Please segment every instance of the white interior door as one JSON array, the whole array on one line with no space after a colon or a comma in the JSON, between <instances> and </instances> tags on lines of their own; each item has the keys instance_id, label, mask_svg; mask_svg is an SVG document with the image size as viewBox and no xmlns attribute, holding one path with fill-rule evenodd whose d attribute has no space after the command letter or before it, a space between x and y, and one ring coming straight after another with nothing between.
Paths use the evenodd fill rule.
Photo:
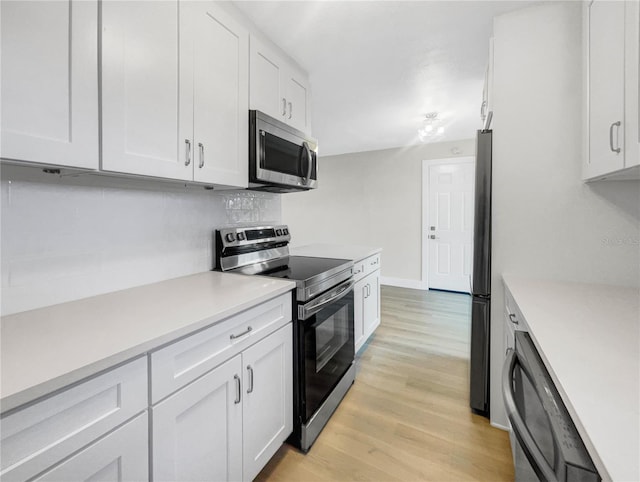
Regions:
<instances>
[{"instance_id":1,"label":"white interior door","mask_svg":"<svg viewBox=\"0 0 640 482\"><path fill-rule=\"evenodd\" d=\"M465 161L452 160L448 162L428 164L428 171L428 210L427 223L423 226L428 262L428 288L465 292L470 292L470 283L472 264L474 165L473 158Z\"/></svg>"}]
</instances>

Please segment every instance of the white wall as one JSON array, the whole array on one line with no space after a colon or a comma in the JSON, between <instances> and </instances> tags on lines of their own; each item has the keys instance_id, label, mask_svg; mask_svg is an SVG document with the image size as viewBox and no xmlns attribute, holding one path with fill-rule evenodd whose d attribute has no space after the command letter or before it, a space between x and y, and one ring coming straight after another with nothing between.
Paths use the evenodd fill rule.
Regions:
<instances>
[{"instance_id":1,"label":"white wall","mask_svg":"<svg viewBox=\"0 0 640 482\"><path fill-rule=\"evenodd\" d=\"M475 140L469 139L462 141L432 144L324 157L319 158L319 188L314 191L285 195L282 199L282 220L290 226L293 246L315 243L350 244L383 248L382 276L384 282L418 287L421 279L421 238L422 160L466 156L475 156Z\"/></svg>"},{"instance_id":2,"label":"white wall","mask_svg":"<svg viewBox=\"0 0 640 482\"><path fill-rule=\"evenodd\" d=\"M214 264L213 235L217 227L248 222L280 222L280 195L245 191L213 191L158 182L136 182L82 176L67 178L42 174L39 170L3 166L1 174L1 303L3 315L210 270Z\"/></svg>"},{"instance_id":3,"label":"white wall","mask_svg":"<svg viewBox=\"0 0 640 482\"><path fill-rule=\"evenodd\" d=\"M581 181L582 143L582 61L581 2L566 2L533 7L497 17L494 24L494 100L492 295L491 324L491 417L493 424L506 425L500 389L500 377L504 352L502 333L503 289L500 276L505 272L545 278L634 286L640 286L640 182L605 182L586 184Z\"/></svg>"}]
</instances>

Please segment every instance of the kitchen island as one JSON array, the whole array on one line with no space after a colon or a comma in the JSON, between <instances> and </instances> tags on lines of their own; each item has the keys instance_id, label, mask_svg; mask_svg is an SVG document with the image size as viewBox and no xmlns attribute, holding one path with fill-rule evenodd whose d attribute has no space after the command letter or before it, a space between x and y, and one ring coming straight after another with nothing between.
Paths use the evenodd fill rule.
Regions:
<instances>
[{"instance_id":1,"label":"kitchen island","mask_svg":"<svg viewBox=\"0 0 640 482\"><path fill-rule=\"evenodd\" d=\"M508 297L512 297L528 327L530 335L565 404L572 419L603 480L625 481L640 480L640 293L637 288L532 279L504 274L504 282Z\"/></svg>"}]
</instances>

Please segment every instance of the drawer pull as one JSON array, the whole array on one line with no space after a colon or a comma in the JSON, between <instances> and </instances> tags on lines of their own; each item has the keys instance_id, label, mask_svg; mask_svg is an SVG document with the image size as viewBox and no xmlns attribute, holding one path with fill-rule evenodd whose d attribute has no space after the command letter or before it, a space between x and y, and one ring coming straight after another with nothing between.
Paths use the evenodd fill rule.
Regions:
<instances>
[{"instance_id":1,"label":"drawer pull","mask_svg":"<svg viewBox=\"0 0 640 482\"><path fill-rule=\"evenodd\" d=\"M373 267L373 265L377 265L378 264L378 260L374 261L373 261L370 263Z\"/></svg>"},{"instance_id":2,"label":"drawer pull","mask_svg":"<svg viewBox=\"0 0 640 482\"><path fill-rule=\"evenodd\" d=\"M520 322L517 319L515 314L511 313L508 314L510 315L508 315L511 322L517 325Z\"/></svg>"},{"instance_id":3,"label":"drawer pull","mask_svg":"<svg viewBox=\"0 0 640 482\"><path fill-rule=\"evenodd\" d=\"M240 378L238 375L234 375L234 379L236 384L236 397L234 401L235 405L236 404L240 403L241 399L241 383Z\"/></svg>"},{"instance_id":4,"label":"drawer pull","mask_svg":"<svg viewBox=\"0 0 640 482\"><path fill-rule=\"evenodd\" d=\"M230 335L230 339L233 340L242 337L246 335L252 331L252 327L250 325L245 331L237 335L236 334L232 334Z\"/></svg>"}]
</instances>

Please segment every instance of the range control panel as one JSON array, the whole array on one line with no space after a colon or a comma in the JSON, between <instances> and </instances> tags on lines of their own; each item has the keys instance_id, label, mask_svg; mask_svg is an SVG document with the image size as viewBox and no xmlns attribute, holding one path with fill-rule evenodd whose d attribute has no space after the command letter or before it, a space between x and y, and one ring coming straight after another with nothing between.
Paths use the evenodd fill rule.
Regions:
<instances>
[{"instance_id":1,"label":"range control panel","mask_svg":"<svg viewBox=\"0 0 640 482\"><path fill-rule=\"evenodd\" d=\"M271 242L284 243L288 243L291 238L287 225L278 225L276 226L242 227L221 229L217 231L217 240L225 247L237 247L255 245Z\"/></svg>"}]
</instances>

